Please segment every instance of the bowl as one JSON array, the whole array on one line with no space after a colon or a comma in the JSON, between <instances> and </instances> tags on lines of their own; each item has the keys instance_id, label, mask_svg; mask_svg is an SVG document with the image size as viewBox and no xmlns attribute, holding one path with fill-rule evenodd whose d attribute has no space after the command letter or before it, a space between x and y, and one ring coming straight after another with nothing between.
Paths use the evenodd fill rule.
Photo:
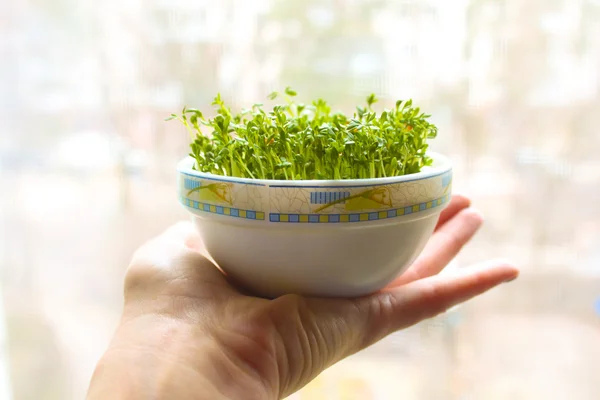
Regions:
<instances>
[{"instance_id":1,"label":"bowl","mask_svg":"<svg viewBox=\"0 0 600 400\"><path fill-rule=\"evenodd\" d=\"M415 174L393 177L353 180L306 180L302 181L260 180L220 176L196 171L194 158L184 158L178 165L178 190L180 202L191 213L193 222L212 258L233 281L257 295L272 298L287 294L326 297L357 297L379 291L405 271L423 249L434 229L440 214L451 198L452 167L448 158L439 154L428 154L433 160L432 165Z\"/></svg>"}]
</instances>

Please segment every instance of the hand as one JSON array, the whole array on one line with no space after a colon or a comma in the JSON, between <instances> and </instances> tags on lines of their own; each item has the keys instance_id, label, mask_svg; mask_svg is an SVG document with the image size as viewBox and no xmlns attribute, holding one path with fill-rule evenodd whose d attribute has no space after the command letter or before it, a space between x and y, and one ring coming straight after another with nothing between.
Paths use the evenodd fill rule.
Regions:
<instances>
[{"instance_id":1,"label":"hand","mask_svg":"<svg viewBox=\"0 0 600 400\"><path fill-rule=\"evenodd\" d=\"M245 295L229 284L224 274L211 262L190 223L180 223L146 244L135 253L125 279L125 301L122 320L110 346L95 371L88 395L89 399L275 399L286 397L304 386L325 369L340 360L371 345L391 333L435 316L500 284L517 278L518 270L499 261L483 267L464 269L450 276L437 276L475 233L482 223L481 214L469 208L470 202L466 197L454 196L448 208L442 213L436 230L422 254L408 270L384 290L372 295L355 299L326 299L287 295L271 301Z\"/></svg>"}]
</instances>

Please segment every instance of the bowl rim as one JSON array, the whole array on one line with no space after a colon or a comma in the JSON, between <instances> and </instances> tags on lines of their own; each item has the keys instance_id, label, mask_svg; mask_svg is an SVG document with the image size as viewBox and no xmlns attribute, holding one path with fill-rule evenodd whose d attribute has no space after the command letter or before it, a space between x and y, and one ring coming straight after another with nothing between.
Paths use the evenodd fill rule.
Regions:
<instances>
[{"instance_id":1,"label":"bowl rim","mask_svg":"<svg viewBox=\"0 0 600 400\"><path fill-rule=\"evenodd\" d=\"M433 164L423 168L421 172L399 176L362 179L328 180L280 180L258 179L244 178L227 176L201 172L193 169L195 160L190 156L184 157L177 165L177 171L182 174L199 178L203 178L218 181L274 187L336 187L340 186L347 187L376 186L418 181L435 177L442 175L452 170L453 166L449 158L437 152L428 152L427 155L433 159Z\"/></svg>"}]
</instances>

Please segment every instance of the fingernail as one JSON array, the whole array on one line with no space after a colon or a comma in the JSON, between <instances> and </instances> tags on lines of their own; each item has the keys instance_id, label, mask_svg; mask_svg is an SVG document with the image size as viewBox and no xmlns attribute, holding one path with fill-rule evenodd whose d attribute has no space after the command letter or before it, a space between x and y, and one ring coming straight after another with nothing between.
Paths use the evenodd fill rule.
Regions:
<instances>
[{"instance_id":1,"label":"fingernail","mask_svg":"<svg viewBox=\"0 0 600 400\"><path fill-rule=\"evenodd\" d=\"M452 193L452 197L457 198L457 199L460 198L464 200L467 204L466 206L468 207L472 204L472 200L470 195L464 192L459 191L455 191Z\"/></svg>"},{"instance_id":2,"label":"fingernail","mask_svg":"<svg viewBox=\"0 0 600 400\"><path fill-rule=\"evenodd\" d=\"M509 279L505 281L504 282L504 283L508 283L513 281L517 279L516 275L515 277Z\"/></svg>"},{"instance_id":3,"label":"fingernail","mask_svg":"<svg viewBox=\"0 0 600 400\"><path fill-rule=\"evenodd\" d=\"M476 208L470 207L466 209L465 208L464 212L469 214L476 219L479 224L481 224L484 222L485 218L482 212Z\"/></svg>"}]
</instances>

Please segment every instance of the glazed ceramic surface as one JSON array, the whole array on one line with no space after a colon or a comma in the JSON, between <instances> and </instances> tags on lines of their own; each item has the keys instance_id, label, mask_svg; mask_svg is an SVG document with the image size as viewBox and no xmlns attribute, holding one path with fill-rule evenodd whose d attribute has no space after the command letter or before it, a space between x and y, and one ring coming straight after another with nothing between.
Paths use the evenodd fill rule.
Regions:
<instances>
[{"instance_id":1,"label":"glazed ceramic surface","mask_svg":"<svg viewBox=\"0 0 600 400\"><path fill-rule=\"evenodd\" d=\"M452 169L449 160L441 155L431 154L435 162L420 173L405 176L362 180L324 181L290 181L256 180L218 176L195 171L193 158L182 159L178 167L178 187L180 202L188 209L209 253L224 271L234 280L261 296L274 297L289 293L330 297L354 297L374 292L382 288L404 271L422 250L433 231L440 213L450 200L452 181Z\"/></svg>"}]
</instances>

